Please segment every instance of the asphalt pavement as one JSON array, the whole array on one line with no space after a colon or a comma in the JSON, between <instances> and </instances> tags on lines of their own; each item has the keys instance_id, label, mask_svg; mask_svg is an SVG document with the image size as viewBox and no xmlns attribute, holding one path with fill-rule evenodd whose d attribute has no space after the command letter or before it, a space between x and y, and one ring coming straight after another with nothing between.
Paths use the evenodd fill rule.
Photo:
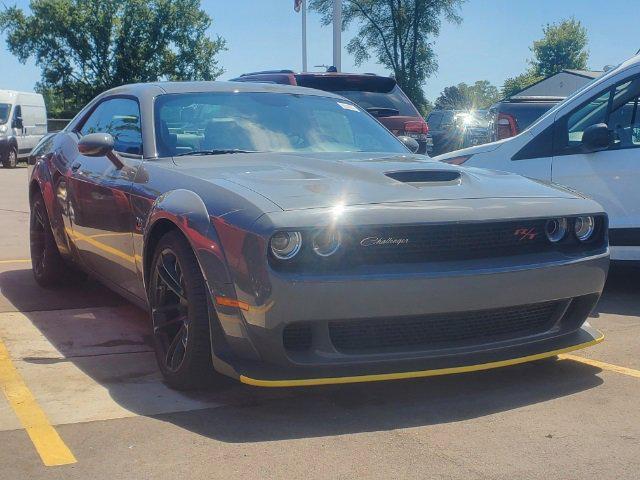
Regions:
<instances>
[{"instance_id":1,"label":"asphalt pavement","mask_svg":"<svg viewBox=\"0 0 640 480\"><path fill-rule=\"evenodd\" d=\"M28 230L27 169L0 170L0 385L0 479L128 479L341 478L585 479L639 479L640 472L640 267L614 267L602 298L589 322L607 335L604 343L560 358L481 372L406 381L291 389L260 389L231 382L215 391L177 393L162 383L150 345L148 315L93 281L52 291L37 287L30 272Z\"/></svg>"}]
</instances>

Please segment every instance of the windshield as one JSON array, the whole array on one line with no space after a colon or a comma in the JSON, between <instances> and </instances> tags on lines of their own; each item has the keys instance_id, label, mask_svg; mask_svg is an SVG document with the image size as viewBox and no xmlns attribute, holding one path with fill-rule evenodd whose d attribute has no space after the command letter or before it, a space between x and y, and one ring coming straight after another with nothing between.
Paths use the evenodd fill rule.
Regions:
<instances>
[{"instance_id":1,"label":"windshield","mask_svg":"<svg viewBox=\"0 0 640 480\"><path fill-rule=\"evenodd\" d=\"M8 120L11 108L11 105L9 104L4 103L0 103L0 124L5 124Z\"/></svg>"},{"instance_id":2,"label":"windshield","mask_svg":"<svg viewBox=\"0 0 640 480\"><path fill-rule=\"evenodd\" d=\"M389 92L381 92L353 90L333 91L337 94L346 97L365 109L372 108L388 108L398 110L400 116L418 116L417 112L409 100L404 95L397 85Z\"/></svg>"},{"instance_id":3,"label":"windshield","mask_svg":"<svg viewBox=\"0 0 640 480\"><path fill-rule=\"evenodd\" d=\"M157 143L160 156L171 156L206 151L233 150L271 152L374 152L407 153L407 149L385 128L350 102L328 97L305 95L270 93L257 93L208 92L164 95L157 97L155 106Z\"/></svg>"}]
</instances>

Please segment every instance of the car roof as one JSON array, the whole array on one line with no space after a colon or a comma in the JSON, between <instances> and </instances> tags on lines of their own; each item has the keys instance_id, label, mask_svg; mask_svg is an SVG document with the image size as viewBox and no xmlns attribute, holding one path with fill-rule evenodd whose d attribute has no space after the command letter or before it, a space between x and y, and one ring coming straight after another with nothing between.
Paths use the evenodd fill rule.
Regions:
<instances>
[{"instance_id":1,"label":"car roof","mask_svg":"<svg viewBox=\"0 0 640 480\"><path fill-rule=\"evenodd\" d=\"M134 95L139 96L150 91L154 91L156 95L166 94L187 93L216 92L223 92L274 93L283 93L329 97L339 99L343 98L329 92L303 87L278 84L271 84L255 82L198 81L163 81L161 82L153 82L123 85L104 92L101 96L108 95Z\"/></svg>"}]
</instances>

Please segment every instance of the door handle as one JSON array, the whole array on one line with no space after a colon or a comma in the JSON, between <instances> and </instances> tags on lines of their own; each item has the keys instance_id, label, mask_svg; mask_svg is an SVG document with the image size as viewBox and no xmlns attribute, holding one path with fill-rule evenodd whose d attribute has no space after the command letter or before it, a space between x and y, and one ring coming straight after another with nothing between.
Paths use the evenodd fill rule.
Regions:
<instances>
[{"instance_id":1,"label":"door handle","mask_svg":"<svg viewBox=\"0 0 640 480\"><path fill-rule=\"evenodd\" d=\"M73 165L72 163L71 169L74 173L75 172L81 167L81 163L77 162L76 161Z\"/></svg>"}]
</instances>

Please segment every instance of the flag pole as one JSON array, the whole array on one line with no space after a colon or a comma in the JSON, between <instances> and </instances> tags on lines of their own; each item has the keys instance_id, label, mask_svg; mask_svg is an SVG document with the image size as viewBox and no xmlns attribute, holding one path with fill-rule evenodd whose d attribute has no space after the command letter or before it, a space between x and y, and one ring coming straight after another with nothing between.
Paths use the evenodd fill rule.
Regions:
<instances>
[{"instance_id":1,"label":"flag pole","mask_svg":"<svg viewBox=\"0 0 640 480\"><path fill-rule=\"evenodd\" d=\"M302 28L302 71L305 72L307 71L307 34L307 0L302 0L301 8Z\"/></svg>"},{"instance_id":2,"label":"flag pole","mask_svg":"<svg viewBox=\"0 0 640 480\"><path fill-rule=\"evenodd\" d=\"M334 0L333 5L333 64L337 71L337 72L341 72L341 35L342 13L342 9L341 0Z\"/></svg>"}]
</instances>

